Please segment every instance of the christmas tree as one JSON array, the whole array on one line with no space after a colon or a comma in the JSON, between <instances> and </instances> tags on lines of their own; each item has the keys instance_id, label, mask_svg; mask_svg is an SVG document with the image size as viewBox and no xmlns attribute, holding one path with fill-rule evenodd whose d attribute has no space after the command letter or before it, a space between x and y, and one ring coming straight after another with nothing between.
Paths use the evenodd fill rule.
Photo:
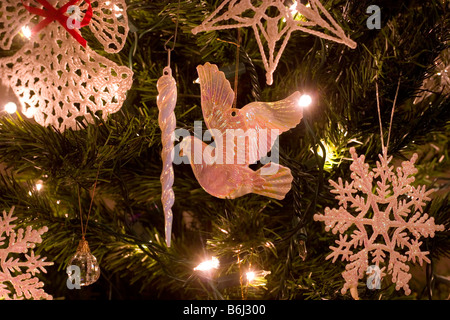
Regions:
<instances>
[{"instance_id":1,"label":"christmas tree","mask_svg":"<svg viewBox=\"0 0 450 320\"><path fill-rule=\"evenodd\" d=\"M254 8L240 11L242 26L192 31L209 20L224 1L96 1L30 1L0 0L0 149L0 211L9 212L14 206L15 226L47 230L35 252L53 264L37 275L46 293L56 299L110 299L237 300L448 299L450 267L449 140L450 117L449 40L450 7L448 1L345 1L337 0L305 1L236 1ZM292 125L279 133L279 139L269 145L269 158L279 157L279 167L289 179L290 189L275 189L276 197L266 193L235 191L222 197L205 187L202 177L180 152L183 138L172 136L161 107L168 93L174 101L174 128L201 139L208 131L206 77L200 72L216 64L225 87L232 93L227 97L228 107L243 110L254 110L263 105L280 106L258 126L276 123L292 97L298 98L298 122L289 117L279 123L280 128L292 119ZM392 194L385 181L393 182L395 209L381 201L380 210L391 209L398 219L386 228L386 237L399 244L388 254L401 256L401 271L391 270L385 252L368 253L368 263L356 281L348 279L350 260L330 259L330 254L356 257L360 248L345 249L343 236L334 231L346 224L342 232L349 240L365 230L367 239L377 231L344 223L344 214L327 221L326 215L349 202L347 209L364 211L365 203L356 195L358 178L366 165L377 169L380 175L393 174L367 191L386 199ZM92 266L80 281L67 273L76 252L85 254ZM161 76L172 76L177 86L162 94ZM161 150L172 143L176 149L171 172L163 158L172 150ZM264 166L264 157L248 162L248 168L257 173ZM279 41L271 42L265 28L280 32ZM415 225L398 235L399 220ZM282 34L294 22L306 28ZM377 210L368 208L365 218L377 220ZM0 289L10 290L8 282L0 278ZM270 2L262 19L257 10ZM395 193L396 183L402 183L405 192ZM244 25L243 20L258 18L258 23ZM268 50L272 42L278 63ZM160 178L163 171L174 181ZM374 271L379 283L372 285ZM213 184L216 172L207 180ZM226 19L221 26L233 24ZM7 244L0 237L0 247Z\"/></svg>"}]
</instances>

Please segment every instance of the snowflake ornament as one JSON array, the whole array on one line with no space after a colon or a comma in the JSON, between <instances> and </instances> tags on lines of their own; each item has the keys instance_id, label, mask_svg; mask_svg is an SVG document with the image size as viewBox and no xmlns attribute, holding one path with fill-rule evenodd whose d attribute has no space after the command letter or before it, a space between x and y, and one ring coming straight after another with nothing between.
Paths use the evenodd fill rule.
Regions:
<instances>
[{"instance_id":1,"label":"snowflake ornament","mask_svg":"<svg viewBox=\"0 0 450 320\"><path fill-rule=\"evenodd\" d=\"M101 110L103 119L120 109L132 84L133 73L129 68L119 65L90 49L80 31L88 28L107 53L117 53L123 48L129 30L125 0L100 1L96 0L0 0L0 49L10 50L14 38L19 35L26 44L14 55L0 59L0 78L4 85L11 87L21 104L23 114L44 126L53 126L61 131L70 128L77 130L81 128L77 124L76 117L84 117L88 122L93 123L91 114Z\"/></svg>"},{"instance_id":2,"label":"snowflake ornament","mask_svg":"<svg viewBox=\"0 0 450 320\"><path fill-rule=\"evenodd\" d=\"M421 266L423 262L431 263L427 257L428 251L421 251L421 237L434 237L435 231L444 231L444 225L435 225L434 218L423 212L423 208L433 190L426 190L425 186L412 187L411 183L415 180L414 175L418 171L414 165L418 154L413 155L411 160L402 162L401 167L389 166L393 156L388 158L386 148L376 164L376 168L369 170L369 165L365 163L364 154L358 157L355 149L351 147L350 151L353 161L350 167L352 183L344 182L339 178L337 182L329 181L334 188L331 192L337 194L336 198L339 202L340 207L331 209L327 207L324 214L314 214L314 220L325 222L325 230L340 234L336 247L330 246L332 253L325 258L335 262L341 255L343 261L349 261L342 275L346 282L341 290L344 295L349 288L356 300L358 279L362 279L369 268L375 266L381 271L379 275L382 280L386 270L385 259L389 258L387 265L387 273L392 275L392 282L396 284L396 291L402 288L407 296L411 292L408 283L411 278L407 261L418 262ZM361 251L357 251L358 247L362 247ZM397 252L398 247L403 250Z\"/></svg>"},{"instance_id":3,"label":"snowflake ornament","mask_svg":"<svg viewBox=\"0 0 450 320\"><path fill-rule=\"evenodd\" d=\"M41 235L48 231L48 227L43 227L38 230L34 230L29 225L25 230L21 228L17 230L17 234L14 230L16 225L11 224L18 217L13 217L14 207L7 213L3 210L3 218L0 216L0 299L10 300L35 299L33 300L46 299L52 299L52 296L47 294L42 288L44 284L34 275L41 272L46 273L45 267L53 264L53 262L45 262L46 258L42 258L34 255L33 249L36 243L42 243ZM26 261L19 261L21 253L26 259ZM22 273L22 268L26 268L26 272Z\"/></svg>"},{"instance_id":4,"label":"snowflake ornament","mask_svg":"<svg viewBox=\"0 0 450 320\"><path fill-rule=\"evenodd\" d=\"M335 21L330 14L318 0L310 0L309 5L305 5L298 1L294 1L289 7L285 4L286 0L264 0L260 1L244 0L224 0L211 15L207 17L203 23L192 30L193 34L203 31L221 30L233 28L248 27L252 27L255 34L266 72L266 80L268 85L272 85L273 81L273 74L278 64L284 50L293 31L301 31L329 40L344 44L353 49L356 47L356 43L346 36L343 30ZM318 26L328 31L328 33L322 32L308 28ZM273 11L279 13L273 18L268 11ZM278 48L277 42L282 41Z\"/></svg>"}]
</instances>

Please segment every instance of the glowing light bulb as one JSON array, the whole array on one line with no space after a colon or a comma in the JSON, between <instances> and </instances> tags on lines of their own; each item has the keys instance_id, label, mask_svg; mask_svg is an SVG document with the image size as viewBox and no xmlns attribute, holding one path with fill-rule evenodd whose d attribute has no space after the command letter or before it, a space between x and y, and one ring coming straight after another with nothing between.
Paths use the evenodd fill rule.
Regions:
<instances>
[{"instance_id":1,"label":"glowing light bulb","mask_svg":"<svg viewBox=\"0 0 450 320\"><path fill-rule=\"evenodd\" d=\"M32 32L29 26L23 26L21 30L24 37L27 37L25 38L30 39L32 35Z\"/></svg>"},{"instance_id":2,"label":"glowing light bulb","mask_svg":"<svg viewBox=\"0 0 450 320\"><path fill-rule=\"evenodd\" d=\"M208 260L201 263L196 267L195 266L194 271L209 271L213 269L217 269L219 266L219 261L216 257L212 257L211 260Z\"/></svg>"},{"instance_id":3,"label":"glowing light bulb","mask_svg":"<svg viewBox=\"0 0 450 320\"><path fill-rule=\"evenodd\" d=\"M43 187L44 186L40 183L37 183L36 186L35 185L37 191L40 191Z\"/></svg>"},{"instance_id":4,"label":"glowing light bulb","mask_svg":"<svg viewBox=\"0 0 450 320\"><path fill-rule=\"evenodd\" d=\"M297 9L297 1L294 1L292 5L289 8L290 13L291 11L292 16L293 16L298 12Z\"/></svg>"},{"instance_id":5,"label":"glowing light bulb","mask_svg":"<svg viewBox=\"0 0 450 320\"><path fill-rule=\"evenodd\" d=\"M312 99L310 95L306 94L304 94L299 98L298 102L298 106L303 107L307 107L312 103Z\"/></svg>"},{"instance_id":6,"label":"glowing light bulb","mask_svg":"<svg viewBox=\"0 0 450 320\"><path fill-rule=\"evenodd\" d=\"M261 286L265 286L267 283L267 279L265 279L266 276L272 272L268 271L260 270L262 271L249 271L246 273L247 283L247 284L252 286L254 287Z\"/></svg>"},{"instance_id":7,"label":"glowing light bulb","mask_svg":"<svg viewBox=\"0 0 450 320\"><path fill-rule=\"evenodd\" d=\"M13 102L9 102L4 106L4 110L10 114L14 114L17 110L17 105Z\"/></svg>"},{"instance_id":8,"label":"glowing light bulb","mask_svg":"<svg viewBox=\"0 0 450 320\"><path fill-rule=\"evenodd\" d=\"M116 12L120 12L115 14L115 15L118 19L119 18L122 16L122 13L119 13L124 11L123 10L123 9L120 8L116 5L114 5L114 8L115 12Z\"/></svg>"},{"instance_id":9,"label":"glowing light bulb","mask_svg":"<svg viewBox=\"0 0 450 320\"><path fill-rule=\"evenodd\" d=\"M256 276L255 272L251 271L249 272L247 272L246 275L248 283L250 283L254 280Z\"/></svg>"}]
</instances>

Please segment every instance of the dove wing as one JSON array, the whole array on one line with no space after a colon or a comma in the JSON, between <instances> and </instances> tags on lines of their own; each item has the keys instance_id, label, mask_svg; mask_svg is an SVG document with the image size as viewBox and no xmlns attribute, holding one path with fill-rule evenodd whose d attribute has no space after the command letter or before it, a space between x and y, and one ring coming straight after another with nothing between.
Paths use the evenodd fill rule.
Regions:
<instances>
[{"instance_id":1,"label":"dove wing","mask_svg":"<svg viewBox=\"0 0 450 320\"><path fill-rule=\"evenodd\" d=\"M205 123L214 138L218 147L223 146L220 151L226 164L251 164L265 156L271 149L278 135L298 125L303 116L302 108L298 106L298 101L301 95L298 91L283 100L272 102L253 102L240 109L233 109L234 93L229 82L216 65L208 63L197 67L200 81L202 110Z\"/></svg>"},{"instance_id":2,"label":"dove wing","mask_svg":"<svg viewBox=\"0 0 450 320\"><path fill-rule=\"evenodd\" d=\"M219 71L218 66L208 63L203 66L199 65L197 69L199 75L201 91L201 103L204 120L208 129L213 130L212 135L216 137L219 130L223 135L226 130L230 128L230 124L229 117L232 112L232 106L234 99L234 93L229 82L226 78L223 72Z\"/></svg>"},{"instance_id":3,"label":"dove wing","mask_svg":"<svg viewBox=\"0 0 450 320\"><path fill-rule=\"evenodd\" d=\"M273 145L280 134L287 131L292 128L296 127L300 122L303 116L303 109L297 104L301 94L297 91L288 97L282 100L274 102L252 102L236 112L240 114L235 118L241 118L245 124L245 130L248 132L257 132L258 140L253 143L249 143L246 154L246 163L250 164L254 163L266 155L272 149Z\"/></svg>"}]
</instances>

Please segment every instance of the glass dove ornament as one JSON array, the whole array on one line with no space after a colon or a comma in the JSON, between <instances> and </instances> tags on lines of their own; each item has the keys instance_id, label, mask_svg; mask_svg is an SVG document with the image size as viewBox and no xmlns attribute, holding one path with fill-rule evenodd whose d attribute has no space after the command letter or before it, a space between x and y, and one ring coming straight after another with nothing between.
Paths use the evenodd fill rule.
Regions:
<instances>
[{"instance_id":1,"label":"glass dove ornament","mask_svg":"<svg viewBox=\"0 0 450 320\"><path fill-rule=\"evenodd\" d=\"M166 243L169 248L171 245L171 235L173 215L171 207L172 208L175 200L175 196L172 188L174 181L173 161L174 153L174 145L175 135L174 131L176 127L176 119L174 111L177 99L177 91L176 82L172 75L171 67L166 67L163 72L163 76L157 82L158 95L157 100L157 104L159 111L159 124L161 129L161 133L163 148L161 156L163 161L163 166L162 173L160 178L162 186L162 194L161 198L163 206L165 218L165 229Z\"/></svg>"},{"instance_id":2,"label":"glass dove ornament","mask_svg":"<svg viewBox=\"0 0 450 320\"><path fill-rule=\"evenodd\" d=\"M72 270L69 269L70 266L75 266L79 267L80 271L79 278L79 286L86 286L90 285L94 283L99 279L100 275L100 270L99 265L95 256L91 252L87 241L83 239L80 241L75 254L70 260L68 266L67 272L69 276L72 274Z\"/></svg>"},{"instance_id":3,"label":"glass dove ornament","mask_svg":"<svg viewBox=\"0 0 450 320\"><path fill-rule=\"evenodd\" d=\"M30 28L31 37L18 52L11 56L0 59L0 73L3 84L11 87L20 102L23 114L29 118L34 118L36 122L44 126L52 126L61 131L69 128L80 129L75 118L83 116L90 123L94 122L89 111L95 113L102 110L102 118L106 119L109 114L117 112L121 107L132 84L133 71L124 66L120 66L90 49L77 27L88 28L108 53L115 53L120 51L124 45L129 30L125 0L98 1L80 0L61 1L53 0L0 0L0 49L9 50L14 39L22 28Z\"/></svg>"},{"instance_id":4,"label":"glass dove ornament","mask_svg":"<svg viewBox=\"0 0 450 320\"><path fill-rule=\"evenodd\" d=\"M233 28L248 27L252 27L262 58L266 73L267 85L273 84L273 74L279 62L283 52L286 47L292 32L297 31L302 31L319 37L325 39L344 44L352 48L356 48L356 43L346 36L343 30L335 21L332 17L318 0L309 0L310 6L305 6L299 1L288 7L283 0L264 0L256 2L251 0L224 0L211 15L207 17L201 25L192 29L193 34L204 31L221 30ZM319 26L330 32L325 33L307 28L307 27ZM272 18L268 11L275 11L279 14ZM264 45L267 42L267 55ZM277 43L282 40L281 44L278 46ZM280 48L276 53L276 47Z\"/></svg>"},{"instance_id":5,"label":"glass dove ornament","mask_svg":"<svg viewBox=\"0 0 450 320\"><path fill-rule=\"evenodd\" d=\"M298 106L298 101L301 95L297 91L284 100L273 102L253 102L240 109L233 108L234 93L229 82L216 65L207 63L197 67L201 90L201 103L204 120L209 130L209 134L214 138L214 143L208 145L195 136L184 137L180 145L180 154L188 158L196 178L205 191L216 197L233 199L249 193L253 193L281 200L291 188L293 178L290 169L270 161L257 171L252 170L249 166L266 156L274 146L280 134L298 125L303 117L302 108Z\"/></svg>"}]
</instances>

